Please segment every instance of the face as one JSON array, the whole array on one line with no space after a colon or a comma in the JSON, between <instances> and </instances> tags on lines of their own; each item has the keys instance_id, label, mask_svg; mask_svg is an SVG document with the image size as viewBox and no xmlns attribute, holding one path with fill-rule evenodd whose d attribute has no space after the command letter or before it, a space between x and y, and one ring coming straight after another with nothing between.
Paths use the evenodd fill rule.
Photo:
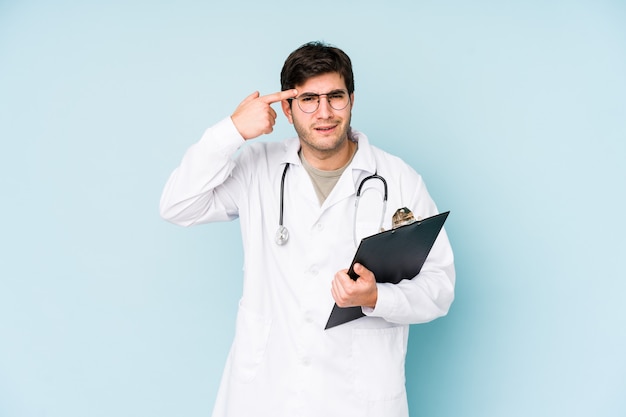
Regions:
<instances>
[{"instance_id":1,"label":"face","mask_svg":"<svg viewBox=\"0 0 626 417\"><path fill-rule=\"evenodd\" d=\"M348 152L349 147L348 134L350 124L354 95L350 94L350 104L341 110L336 110L331 107L326 96L320 97L318 109L312 113L304 113L294 99L290 105L287 101L282 101L282 108L289 121L293 124L298 135L304 152L307 157L311 155L321 159L325 159ZM299 96L309 93L318 94L324 94L338 90L347 90L343 77L336 73L327 73L308 79L304 84L296 86Z\"/></svg>"}]
</instances>

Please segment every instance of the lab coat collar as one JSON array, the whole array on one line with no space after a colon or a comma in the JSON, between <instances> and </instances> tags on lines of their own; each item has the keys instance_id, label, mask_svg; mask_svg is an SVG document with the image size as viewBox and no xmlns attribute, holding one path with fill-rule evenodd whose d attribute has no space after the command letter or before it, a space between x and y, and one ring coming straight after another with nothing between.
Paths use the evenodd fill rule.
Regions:
<instances>
[{"instance_id":1,"label":"lab coat collar","mask_svg":"<svg viewBox=\"0 0 626 417\"><path fill-rule=\"evenodd\" d=\"M358 143L358 149L352 161L351 166L353 171L361 170L373 175L377 170L375 158L367 136L359 131L353 130L352 135L353 139Z\"/></svg>"},{"instance_id":2,"label":"lab coat collar","mask_svg":"<svg viewBox=\"0 0 626 417\"><path fill-rule=\"evenodd\" d=\"M283 143L284 152L280 162L282 166L286 163L297 165L301 165L301 162L298 154L301 146L298 137L294 137L292 138L286 139Z\"/></svg>"},{"instance_id":3,"label":"lab coat collar","mask_svg":"<svg viewBox=\"0 0 626 417\"><path fill-rule=\"evenodd\" d=\"M357 151L351 163L339 180L331 193L321 206L320 215L328 208L356 193L356 184L366 176L373 175L376 171L376 165L374 154L367 138L364 134L353 130L352 137L358 144ZM281 160L281 165L288 163L299 167L301 163L298 153L300 149L300 142L298 138L291 138L284 141L284 147L285 151ZM302 181L307 178L307 187L301 182L298 189L302 190L311 188L310 181L308 181L308 175L298 178ZM312 193L306 193L301 197L315 199L315 195Z\"/></svg>"}]
</instances>

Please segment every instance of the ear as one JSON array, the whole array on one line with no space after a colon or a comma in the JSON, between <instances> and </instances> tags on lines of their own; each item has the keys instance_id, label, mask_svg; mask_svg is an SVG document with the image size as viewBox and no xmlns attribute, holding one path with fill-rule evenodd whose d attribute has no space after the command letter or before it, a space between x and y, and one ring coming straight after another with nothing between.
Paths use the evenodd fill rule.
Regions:
<instances>
[{"instance_id":1,"label":"ear","mask_svg":"<svg viewBox=\"0 0 626 417\"><path fill-rule=\"evenodd\" d=\"M350 107L352 110L352 108L354 104L354 91L351 95L350 93Z\"/></svg>"},{"instance_id":2,"label":"ear","mask_svg":"<svg viewBox=\"0 0 626 417\"><path fill-rule=\"evenodd\" d=\"M281 104L282 109L290 124L293 124L292 109L292 104L287 100L283 100L282 99Z\"/></svg>"}]
</instances>

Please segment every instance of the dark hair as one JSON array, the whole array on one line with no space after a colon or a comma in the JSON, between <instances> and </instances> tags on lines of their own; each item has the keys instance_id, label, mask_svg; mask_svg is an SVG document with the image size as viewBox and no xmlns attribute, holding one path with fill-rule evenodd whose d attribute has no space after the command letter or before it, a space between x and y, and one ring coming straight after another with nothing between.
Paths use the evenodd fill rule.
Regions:
<instances>
[{"instance_id":1,"label":"dark hair","mask_svg":"<svg viewBox=\"0 0 626 417\"><path fill-rule=\"evenodd\" d=\"M347 54L341 50L337 48L322 42L314 41L303 45L291 53L286 60L281 71L281 87L282 91L295 88L298 85L302 85L309 79L316 76L335 72L340 74L344 80L349 94L354 93L354 81L351 61Z\"/></svg>"}]
</instances>

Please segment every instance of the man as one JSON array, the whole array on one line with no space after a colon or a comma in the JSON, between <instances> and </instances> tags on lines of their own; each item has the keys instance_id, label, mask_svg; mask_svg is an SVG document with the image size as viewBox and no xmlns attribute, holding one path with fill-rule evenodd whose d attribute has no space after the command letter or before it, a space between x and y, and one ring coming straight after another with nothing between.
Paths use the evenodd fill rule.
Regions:
<instances>
[{"instance_id":1,"label":"man","mask_svg":"<svg viewBox=\"0 0 626 417\"><path fill-rule=\"evenodd\" d=\"M346 270L355 254L357 239L380 231L382 181L365 181L362 201L355 214L355 197L358 185L367 177L377 173L387 181L389 211L384 214L383 228L390 229L393 210L407 206L419 219L439 213L419 175L401 160L371 145L364 134L352 130L350 124L355 93L351 61L342 50L317 42L303 45L288 56L281 72L281 92L262 96L257 91L243 100L232 115L207 130L199 142L190 147L164 188L160 212L165 219L184 226L239 218L245 255L243 296L240 301L234 342L228 357L213 415L217 417L271 416L358 417L364 416L397 417L408 416L404 366L410 324L427 322L446 314L453 300L455 276L452 253L445 231L441 232L418 277L395 284L377 284L374 274L359 264L354 268L359 278L353 282ZM271 105L279 102L288 121L294 125L298 137L281 142L245 142L272 132L277 115ZM324 331L333 303L342 307L359 306L366 316Z\"/></svg>"}]
</instances>

